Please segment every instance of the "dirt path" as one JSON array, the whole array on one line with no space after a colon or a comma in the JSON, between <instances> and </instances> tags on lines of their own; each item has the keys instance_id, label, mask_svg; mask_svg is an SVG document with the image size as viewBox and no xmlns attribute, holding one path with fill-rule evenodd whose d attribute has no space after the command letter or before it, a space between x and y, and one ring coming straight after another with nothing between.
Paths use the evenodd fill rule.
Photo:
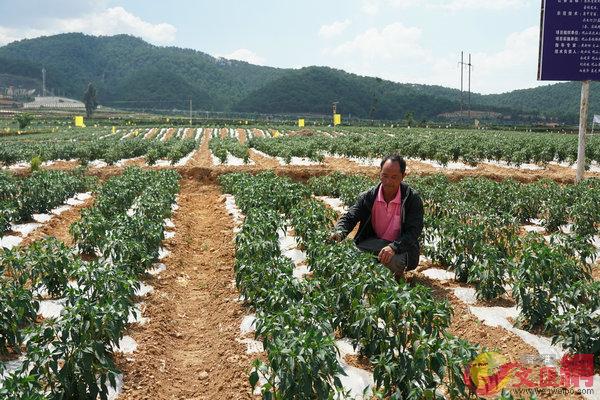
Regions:
<instances>
[{"instance_id":1,"label":"dirt path","mask_svg":"<svg viewBox=\"0 0 600 400\"><path fill-rule=\"evenodd\" d=\"M165 142L171 139L175 134L177 131L177 129L173 128L169 128L165 134L162 139L164 140L161 140Z\"/></svg>"},{"instance_id":2,"label":"dirt path","mask_svg":"<svg viewBox=\"0 0 600 400\"><path fill-rule=\"evenodd\" d=\"M365 170L365 168L374 169L377 168L367 167L361 166L354 162L345 158L329 157L324 157L324 164L329 167L335 170L338 170L355 173L359 173Z\"/></svg>"},{"instance_id":3,"label":"dirt path","mask_svg":"<svg viewBox=\"0 0 600 400\"><path fill-rule=\"evenodd\" d=\"M179 199L180 209L173 219L176 226L176 236L165 245L173 252L165 261L167 268L159 277L149 282L156 288L147 301L144 316L150 319L145 325L133 327L129 333L138 341L138 350L131 356L132 362L123 357L119 357L119 366L124 372L124 393L119 399L251 399L248 376L253 358L245 354L245 347L236 341L244 311L240 303L234 301L239 294L230 282L234 279L234 264L233 225L220 198L221 193L217 186L203 184L193 180L182 180L182 188Z\"/></svg>"},{"instance_id":4,"label":"dirt path","mask_svg":"<svg viewBox=\"0 0 600 400\"><path fill-rule=\"evenodd\" d=\"M239 140L241 144L245 144L247 140L246 134L246 130L245 129L237 128L236 130L239 137Z\"/></svg>"},{"instance_id":5,"label":"dirt path","mask_svg":"<svg viewBox=\"0 0 600 400\"><path fill-rule=\"evenodd\" d=\"M93 196L92 198L85 200L84 203L78 206L74 206L70 209L54 217L49 221L43 224L43 226L37 229L30 234L21 242L20 246L24 247L28 246L32 243L47 236L52 236L57 238L68 246L73 246L73 239L69 231L70 226L81 218L81 213L83 209L91 207L94 202Z\"/></svg>"},{"instance_id":6,"label":"dirt path","mask_svg":"<svg viewBox=\"0 0 600 400\"><path fill-rule=\"evenodd\" d=\"M195 135L196 130L192 128L186 128L183 135L182 136L183 139L192 139L196 136Z\"/></svg>"},{"instance_id":7,"label":"dirt path","mask_svg":"<svg viewBox=\"0 0 600 400\"><path fill-rule=\"evenodd\" d=\"M253 133L255 137L264 137L264 134L262 130L255 128L253 128Z\"/></svg>"},{"instance_id":8,"label":"dirt path","mask_svg":"<svg viewBox=\"0 0 600 400\"><path fill-rule=\"evenodd\" d=\"M221 128L219 132L220 138L223 139L228 137L229 135L229 129L227 128Z\"/></svg>"},{"instance_id":9,"label":"dirt path","mask_svg":"<svg viewBox=\"0 0 600 400\"><path fill-rule=\"evenodd\" d=\"M160 131L160 129L156 128L152 128L147 134L144 138L146 140L154 140Z\"/></svg>"},{"instance_id":10,"label":"dirt path","mask_svg":"<svg viewBox=\"0 0 600 400\"><path fill-rule=\"evenodd\" d=\"M600 281L600 264L598 263L596 263L592 269L592 276L593 280L598 281Z\"/></svg>"},{"instance_id":11,"label":"dirt path","mask_svg":"<svg viewBox=\"0 0 600 400\"><path fill-rule=\"evenodd\" d=\"M212 129L204 129L202 135L203 133L203 138L202 143L198 150L192 158L187 164L188 167L198 167L207 168L212 166L212 162L211 155L209 147L209 143L211 139L212 135Z\"/></svg>"},{"instance_id":12,"label":"dirt path","mask_svg":"<svg viewBox=\"0 0 600 400\"><path fill-rule=\"evenodd\" d=\"M257 167L271 170L280 167L279 161L275 158L266 157L257 153L253 148L249 150L250 157L255 163Z\"/></svg>"}]
</instances>

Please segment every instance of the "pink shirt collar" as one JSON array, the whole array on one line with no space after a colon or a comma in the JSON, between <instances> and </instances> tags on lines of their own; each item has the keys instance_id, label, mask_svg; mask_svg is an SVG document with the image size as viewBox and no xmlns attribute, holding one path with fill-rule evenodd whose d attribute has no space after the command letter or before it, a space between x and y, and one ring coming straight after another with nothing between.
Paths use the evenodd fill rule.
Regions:
<instances>
[{"instance_id":1,"label":"pink shirt collar","mask_svg":"<svg viewBox=\"0 0 600 400\"><path fill-rule=\"evenodd\" d=\"M383 186L381 185L380 184L376 199L376 201L385 203L385 201L383 193ZM390 203L393 203L400 204L401 188L399 187L395 197L394 198Z\"/></svg>"}]
</instances>

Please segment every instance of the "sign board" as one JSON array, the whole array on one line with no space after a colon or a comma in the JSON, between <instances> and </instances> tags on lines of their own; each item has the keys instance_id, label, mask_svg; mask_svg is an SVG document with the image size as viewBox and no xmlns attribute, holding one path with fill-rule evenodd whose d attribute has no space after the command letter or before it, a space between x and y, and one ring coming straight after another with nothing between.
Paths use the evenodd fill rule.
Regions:
<instances>
[{"instance_id":1,"label":"sign board","mask_svg":"<svg viewBox=\"0 0 600 400\"><path fill-rule=\"evenodd\" d=\"M85 127L84 120L83 116L75 116L74 119L74 123L76 127Z\"/></svg>"},{"instance_id":2,"label":"sign board","mask_svg":"<svg viewBox=\"0 0 600 400\"><path fill-rule=\"evenodd\" d=\"M304 127L305 125L305 120L303 119L298 119L298 126L300 127Z\"/></svg>"},{"instance_id":3,"label":"sign board","mask_svg":"<svg viewBox=\"0 0 600 400\"><path fill-rule=\"evenodd\" d=\"M341 123L341 114L334 114L334 126L336 125L340 125Z\"/></svg>"},{"instance_id":4,"label":"sign board","mask_svg":"<svg viewBox=\"0 0 600 400\"><path fill-rule=\"evenodd\" d=\"M573 81L600 80L600 3L588 0L542 0L540 44L539 49L538 80L568 80Z\"/></svg>"}]
</instances>

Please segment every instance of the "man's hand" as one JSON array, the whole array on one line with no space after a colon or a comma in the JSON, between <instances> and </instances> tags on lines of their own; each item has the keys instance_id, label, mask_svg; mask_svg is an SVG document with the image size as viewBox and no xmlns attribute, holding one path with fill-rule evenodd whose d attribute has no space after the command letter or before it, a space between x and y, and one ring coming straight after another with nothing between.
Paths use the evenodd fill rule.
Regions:
<instances>
[{"instance_id":1,"label":"man's hand","mask_svg":"<svg viewBox=\"0 0 600 400\"><path fill-rule=\"evenodd\" d=\"M333 232L329 237L329 242L334 243L340 242L343 238L341 233L336 231L337 232Z\"/></svg>"},{"instance_id":2,"label":"man's hand","mask_svg":"<svg viewBox=\"0 0 600 400\"><path fill-rule=\"evenodd\" d=\"M394 250L393 250L389 245L382 248L378 255L378 259L382 264L386 265L390 263L392 259L392 258L395 254Z\"/></svg>"}]
</instances>

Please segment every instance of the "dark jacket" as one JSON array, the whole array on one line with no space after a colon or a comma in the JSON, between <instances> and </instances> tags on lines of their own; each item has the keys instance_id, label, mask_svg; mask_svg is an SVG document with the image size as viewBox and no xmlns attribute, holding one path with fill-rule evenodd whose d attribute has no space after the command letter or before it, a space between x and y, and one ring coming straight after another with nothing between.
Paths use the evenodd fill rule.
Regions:
<instances>
[{"instance_id":1,"label":"dark jacket","mask_svg":"<svg viewBox=\"0 0 600 400\"><path fill-rule=\"evenodd\" d=\"M400 187L402 204L401 207L401 229L396 240L389 244L397 254L407 253L408 269L414 269L418 265L420 252L419 237L423 228L423 218L424 214L422 201L418 193L406 184L402 182ZM357 244L366 239L376 237L371 221L371 211L381 183L367 191L360 194L357 201L341 218L334 228L345 237L353 230L357 223L360 223L360 228L354 240Z\"/></svg>"}]
</instances>

